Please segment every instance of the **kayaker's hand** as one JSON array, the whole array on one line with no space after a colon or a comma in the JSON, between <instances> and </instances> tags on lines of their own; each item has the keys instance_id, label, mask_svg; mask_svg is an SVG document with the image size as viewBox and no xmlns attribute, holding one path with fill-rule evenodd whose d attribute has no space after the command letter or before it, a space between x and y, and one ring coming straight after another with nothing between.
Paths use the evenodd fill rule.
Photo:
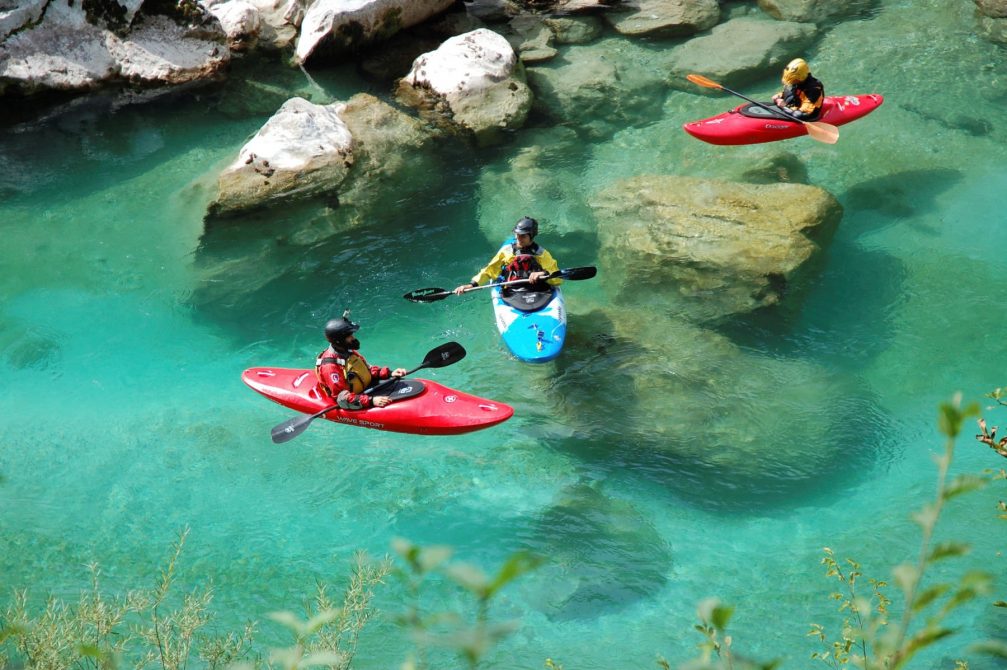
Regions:
<instances>
[{"instance_id":1,"label":"kayaker's hand","mask_svg":"<svg viewBox=\"0 0 1007 670\"><path fill-rule=\"evenodd\" d=\"M547 277L549 273L542 271L531 272L528 278L528 281L533 284L537 283L541 281Z\"/></svg>"},{"instance_id":2,"label":"kayaker's hand","mask_svg":"<svg viewBox=\"0 0 1007 670\"><path fill-rule=\"evenodd\" d=\"M391 403L392 399L388 396L377 396L373 397L371 402L374 407L384 407Z\"/></svg>"},{"instance_id":3,"label":"kayaker's hand","mask_svg":"<svg viewBox=\"0 0 1007 670\"><path fill-rule=\"evenodd\" d=\"M473 286L471 284L463 284L452 290L455 295L460 295L465 292Z\"/></svg>"},{"instance_id":4,"label":"kayaker's hand","mask_svg":"<svg viewBox=\"0 0 1007 670\"><path fill-rule=\"evenodd\" d=\"M405 376L407 370L403 368L398 368L391 372L391 378L399 378Z\"/></svg>"}]
</instances>

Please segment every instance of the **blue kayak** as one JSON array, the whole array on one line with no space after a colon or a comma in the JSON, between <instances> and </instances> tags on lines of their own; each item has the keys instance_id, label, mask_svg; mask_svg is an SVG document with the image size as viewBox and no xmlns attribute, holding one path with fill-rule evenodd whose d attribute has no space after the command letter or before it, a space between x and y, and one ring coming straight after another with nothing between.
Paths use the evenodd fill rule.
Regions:
<instances>
[{"instance_id":1,"label":"blue kayak","mask_svg":"<svg viewBox=\"0 0 1007 670\"><path fill-rule=\"evenodd\" d=\"M559 357L565 342L566 328L566 312L561 289L549 285L547 291L532 290L527 286L495 287L490 291L497 327L511 353L521 361L532 363L543 363Z\"/></svg>"}]
</instances>

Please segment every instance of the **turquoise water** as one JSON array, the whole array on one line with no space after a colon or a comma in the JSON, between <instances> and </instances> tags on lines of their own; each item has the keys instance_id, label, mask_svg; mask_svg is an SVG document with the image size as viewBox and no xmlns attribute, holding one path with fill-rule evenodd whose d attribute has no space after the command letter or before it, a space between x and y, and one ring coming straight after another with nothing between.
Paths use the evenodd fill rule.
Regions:
<instances>
[{"instance_id":1,"label":"turquoise water","mask_svg":"<svg viewBox=\"0 0 1007 670\"><path fill-rule=\"evenodd\" d=\"M92 107L0 135L0 379L0 588L73 596L86 582L86 562L100 561L111 589L152 581L177 530L191 527L181 575L188 585L212 583L222 626L298 605L317 579L340 580L357 548L381 556L395 536L456 547L457 557L493 569L519 548L549 556L549 564L503 592L494 615L522 617L522 628L490 655L488 668L539 667L551 656L570 668L652 667L657 653L674 660L692 657L695 604L712 595L735 605L734 648L796 667L817 647L805 634L809 622L836 623L819 560L823 545L862 561L866 573L884 578L893 564L916 557L918 533L908 516L933 493L936 405L958 390L971 400L1004 383L1005 163L1007 76L1003 51L972 36L971 3L885 2L869 17L840 24L823 36L810 57L831 92L883 92L887 103L866 120L843 128L840 143L830 148L805 138L781 145L731 148L703 146L680 131L680 123L723 110L729 100L669 91L640 122L586 143L540 120L500 150L449 157L439 187L405 197L341 234L338 213L311 204L203 227L214 176L288 93L343 100L359 90L384 93L346 68L312 75L255 69L250 87L115 110ZM486 260L517 216L538 215L547 229L542 239L565 267L601 263L587 200L615 179L640 173L730 177L782 150L799 155L811 182L836 194L846 213L817 270L784 306L701 330L667 314L623 311L603 277L566 288L571 327L567 350L556 363L531 369L510 359L498 339L486 295L415 306L399 296L414 287L457 285ZM451 439L387 434L319 423L292 443L273 446L267 431L291 414L246 390L238 374L251 365L308 366L321 346L320 325L346 307L364 324L359 336L371 362L412 367L437 343L456 339L470 351L466 360L429 377L516 406L515 418L494 429ZM934 576L945 578L976 566L1002 577L1004 525L994 517L1002 488L954 501L939 534L970 541L974 552ZM1005 632L1002 610L976 605L956 619L964 630L924 664L945 667L966 656L976 669L996 666L965 651L968 642ZM409 641L386 617L365 631L357 668L389 668L403 658ZM1004 465L989 449L971 443L967 427L954 468L963 473ZM515 173L533 138L548 149L539 179ZM391 585L380 597L382 609L395 612L398 587ZM435 588L430 606L452 606L457 595ZM769 79L744 90L764 96L776 85ZM281 634L265 623L266 642Z\"/></svg>"}]
</instances>

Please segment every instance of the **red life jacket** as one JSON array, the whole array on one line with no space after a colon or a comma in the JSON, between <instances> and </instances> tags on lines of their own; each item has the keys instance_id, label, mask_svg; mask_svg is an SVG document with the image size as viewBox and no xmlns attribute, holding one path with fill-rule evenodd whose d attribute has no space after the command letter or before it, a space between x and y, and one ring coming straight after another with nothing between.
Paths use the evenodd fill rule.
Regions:
<instances>
[{"instance_id":1,"label":"red life jacket","mask_svg":"<svg viewBox=\"0 0 1007 670\"><path fill-rule=\"evenodd\" d=\"M537 244L533 244L529 251L520 250L515 243L512 247L515 256L504 269L502 274L504 281L511 281L521 279L525 279L533 272L542 271L542 268L535 254L540 249Z\"/></svg>"}]
</instances>

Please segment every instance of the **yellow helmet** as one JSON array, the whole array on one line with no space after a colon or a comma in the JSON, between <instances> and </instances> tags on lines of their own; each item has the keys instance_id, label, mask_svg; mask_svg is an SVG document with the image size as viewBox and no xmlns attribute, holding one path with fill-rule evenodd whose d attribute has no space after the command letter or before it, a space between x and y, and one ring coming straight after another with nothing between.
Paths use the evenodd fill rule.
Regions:
<instances>
[{"instance_id":1,"label":"yellow helmet","mask_svg":"<svg viewBox=\"0 0 1007 670\"><path fill-rule=\"evenodd\" d=\"M786 85L793 85L804 81L810 74L809 66L805 60L801 58L794 58L784 69L782 77L782 82Z\"/></svg>"}]
</instances>

